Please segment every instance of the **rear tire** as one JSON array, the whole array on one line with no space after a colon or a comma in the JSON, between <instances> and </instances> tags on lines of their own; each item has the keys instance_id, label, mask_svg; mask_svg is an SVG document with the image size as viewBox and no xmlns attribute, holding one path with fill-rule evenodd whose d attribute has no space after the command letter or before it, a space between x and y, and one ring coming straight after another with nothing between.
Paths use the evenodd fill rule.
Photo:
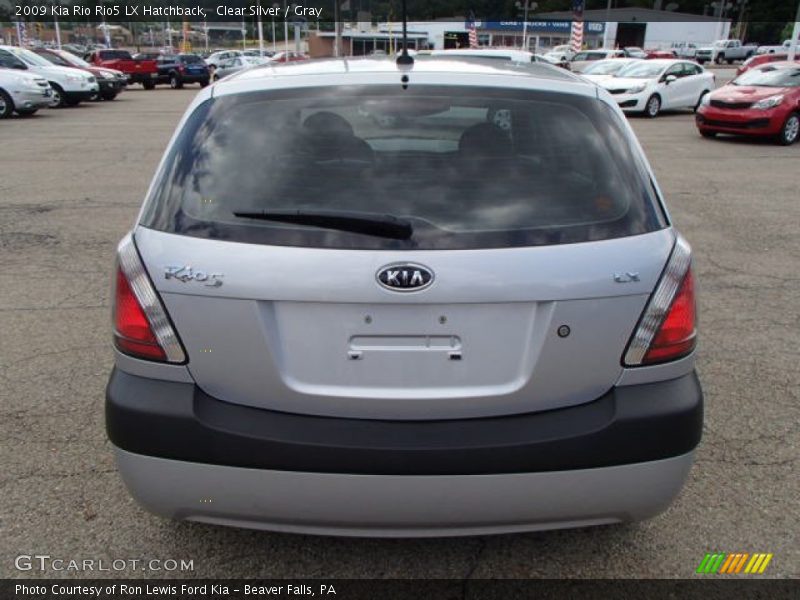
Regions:
<instances>
[{"instance_id":1,"label":"rear tire","mask_svg":"<svg viewBox=\"0 0 800 600\"><path fill-rule=\"evenodd\" d=\"M0 119L10 118L14 110L14 106L13 101L10 95L3 90L0 90Z\"/></svg>"},{"instance_id":2,"label":"rear tire","mask_svg":"<svg viewBox=\"0 0 800 600\"><path fill-rule=\"evenodd\" d=\"M644 111L645 116L649 118L655 118L659 114L661 107L661 99L657 94L653 94L647 101Z\"/></svg>"},{"instance_id":3,"label":"rear tire","mask_svg":"<svg viewBox=\"0 0 800 600\"><path fill-rule=\"evenodd\" d=\"M800 136L800 113L792 113L787 118L778 136L777 140L780 145L788 146L796 142Z\"/></svg>"},{"instance_id":4,"label":"rear tire","mask_svg":"<svg viewBox=\"0 0 800 600\"><path fill-rule=\"evenodd\" d=\"M724 59L724 55L722 54L718 54L715 60L716 64L721 65Z\"/></svg>"},{"instance_id":5,"label":"rear tire","mask_svg":"<svg viewBox=\"0 0 800 600\"><path fill-rule=\"evenodd\" d=\"M183 83L179 77L177 75L173 74L170 78L169 82L171 89L180 89L183 87Z\"/></svg>"},{"instance_id":6,"label":"rear tire","mask_svg":"<svg viewBox=\"0 0 800 600\"><path fill-rule=\"evenodd\" d=\"M145 90L153 90L156 86L155 82L151 81L146 81L148 82L143 82L142 84Z\"/></svg>"},{"instance_id":7,"label":"rear tire","mask_svg":"<svg viewBox=\"0 0 800 600\"><path fill-rule=\"evenodd\" d=\"M118 93L114 92L111 92L107 93L101 94L102 99L106 101L111 101L115 99L117 97Z\"/></svg>"},{"instance_id":8,"label":"rear tire","mask_svg":"<svg viewBox=\"0 0 800 600\"><path fill-rule=\"evenodd\" d=\"M199 82L201 88L204 88L208 86L209 84L209 80L205 79Z\"/></svg>"}]
</instances>

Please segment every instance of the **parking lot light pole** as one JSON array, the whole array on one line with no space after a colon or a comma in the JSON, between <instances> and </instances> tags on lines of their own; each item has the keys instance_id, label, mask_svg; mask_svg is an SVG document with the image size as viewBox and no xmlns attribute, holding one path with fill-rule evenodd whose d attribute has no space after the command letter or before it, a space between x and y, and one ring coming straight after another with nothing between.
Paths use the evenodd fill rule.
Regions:
<instances>
[{"instance_id":1,"label":"parking lot light pole","mask_svg":"<svg viewBox=\"0 0 800 600\"><path fill-rule=\"evenodd\" d=\"M288 24L288 17L287 4L286 0L284 0L283 4L284 10L283 12L284 16L284 50L288 56L289 48L289 44L288 37L289 33Z\"/></svg>"},{"instance_id":2,"label":"parking lot light pole","mask_svg":"<svg viewBox=\"0 0 800 600\"><path fill-rule=\"evenodd\" d=\"M800 45L800 2L799 0L796 15L793 30L788 53L788 61L794 61L796 56L796 50L799 43Z\"/></svg>"},{"instance_id":3,"label":"parking lot light pole","mask_svg":"<svg viewBox=\"0 0 800 600\"><path fill-rule=\"evenodd\" d=\"M263 26L261 12L261 4L260 0L258 0L258 19L257 23L258 33L259 51L259 55L263 60L264 54L264 47L263 30Z\"/></svg>"}]
</instances>

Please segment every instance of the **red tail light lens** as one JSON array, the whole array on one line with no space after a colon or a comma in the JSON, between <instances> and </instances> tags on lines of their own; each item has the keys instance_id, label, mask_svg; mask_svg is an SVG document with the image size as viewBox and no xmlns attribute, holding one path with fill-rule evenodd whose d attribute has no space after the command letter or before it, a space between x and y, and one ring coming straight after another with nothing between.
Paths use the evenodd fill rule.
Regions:
<instances>
[{"instance_id":1,"label":"red tail light lens","mask_svg":"<svg viewBox=\"0 0 800 600\"><path fill-rule=\"evenodd\" d=\"M689 268L664 320L659 328L653 341L642 362L644 364L650 364L673 360L687 355L694 349L696 341L696 314L693 273Z\"/></svg>"},{"instance_id":2,"label":"red tail light lens","mask_svg":"<svg viewBox=\"0 0 800 600\"><path fill-rule=\"evenodd\" d=\"M124 353L152 360L165 361L167 357L164 351L159 345L145 314L120 267L117 268L114 313L114 341L117 348Z\"/></svg>"},{"instance_id":3,"label":"red tail light lens","mask_svg":"<svg viewBox=\"0 0 800 600\"><path fill-rule=\"evenodd\" d=\"M679 235L666 267L629 342L623 361L624 366L631 367L656 364L681 358L693 352L696 341L696 315L694 285L694 280L691 268L691 250L688 243Z\"/></svg>"},{"instance_id":4,"label":"red tail light lens","mask_svg":"<svg viewBox=\"0 0 800 600\"><path fill-rule=\"evenodd\" d=\"M173 363L186 363L186 355L175 330L140 258L130 233L119 244L117 254L117 269L115 277L114 307L113 312L114 342L117 349L124 353L143 359Z\"/></svg>"}]
</instances>

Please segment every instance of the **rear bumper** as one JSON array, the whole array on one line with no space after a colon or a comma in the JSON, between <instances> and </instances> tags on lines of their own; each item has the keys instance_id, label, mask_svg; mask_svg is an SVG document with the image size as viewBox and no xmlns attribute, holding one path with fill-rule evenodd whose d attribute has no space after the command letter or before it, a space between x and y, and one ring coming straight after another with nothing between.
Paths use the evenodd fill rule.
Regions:
<instances>
[{"instance_id":1,"label":"rear bumper","mask_svg":"<svg viewBox=\"0 0 800 600\"><path fill-rule=\"evenodd\" d=\"M679 492L689 472L702 427L702 393L695 374L660 383L616 388L595 401L581 406L526 415L452 421L378 421L306 416L274 412L234 405L211 398L192 384L147 379L115 370L108 385L106 410L108 434L115 447L118 467L125 484L138 502L153 513L171 518L242 527L317 534L396 537L489 534L606 524L648 518L664 510Z\"/></svg>"},{"instance_id":2,"label":"rear bumper","mask_svg":"<svg viewBox=\"0 0 800 600\"><path fill-rule=\"evenodd\" d=\"M150 82L157 83L158 73L128 73L127 75L129 84L143 83Z\"/></svg>"},{"instance_id":3,"label":"rear bumper","mask_svg":"<svg viewBox=\"0 0 800 600\"><path fill-rule=\"evenodd\" d=\"M106 419L109 438L119 448L135 454L206 464L268 470L377 475L470 475L541 472L596 468L659 460L689 453L700 441L702 426L702 392L695 373L663 382L614 388L597 400L583 405L537 413L500 417L428 421L395 421L324 417L284 413L231 404L210 397L193 384L147 379L114 369L107 388Z\"/></svg>"},{"instance_id":4,"label":"rear bumper","mask_svg":"<svg viewBox=\"0 0 800 600\"><path fill-rule=\"evenodd\" d=\"M203 73L184 73L180 76L180 80L184 83L198 83L210 80L210 73L207 72Z\"/></svg>"},{"instance_id":5,"label":"rear bumper","mask_svg":"<svg viewBox=\"0 0 800 600\"><path fill-rule=\"evenodd\" d=\"M589 526L647 519L665 510L682 488L693 460L692 453L664 460L595 469L490 475L394 476L299 472L225 467L144 456L116 449L117 463L124 481L134 498L147 510L163 517L229 526L307 534L392 537L479 535Z\"/></svg>"}]
</instances>

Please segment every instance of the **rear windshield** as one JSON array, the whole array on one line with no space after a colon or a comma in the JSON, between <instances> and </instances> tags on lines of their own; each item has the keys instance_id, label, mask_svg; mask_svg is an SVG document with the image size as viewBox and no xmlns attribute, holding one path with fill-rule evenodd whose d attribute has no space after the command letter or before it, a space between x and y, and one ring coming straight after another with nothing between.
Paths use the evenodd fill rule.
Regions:
<instances>
[{"instance_id":1,"label":"rear windshield","mask_svg":"<svg viewBox=\"0 0 800 600\"><path fill-rule=\"evenodd\" d=\"M541 92L470 87L347 86L251 93L220 97L204 103L191 115L165 162L143 215L142 226L197 237L276 245L364 249L458 249L525 246L584 242L641 234L665 227L665 221L637 153L631 148L618 117L605 104L593 98ZM387 216L409 222L414 232L405 239L389 239L379 234L255 218L262 211Z\"/></svg>"}]
</instances>

